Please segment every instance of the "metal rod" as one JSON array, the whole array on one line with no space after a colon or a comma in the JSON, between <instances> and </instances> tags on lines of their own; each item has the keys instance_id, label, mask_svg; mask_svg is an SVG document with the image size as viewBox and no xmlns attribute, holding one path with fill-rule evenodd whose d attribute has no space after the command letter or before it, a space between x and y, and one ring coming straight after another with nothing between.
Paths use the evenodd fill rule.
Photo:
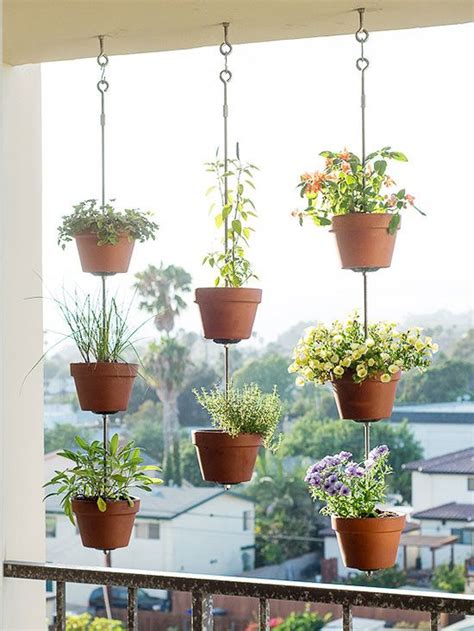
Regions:
<instances>
[{"instance_id":1,"label":"metal rod","mask_svg":"<svg viewBox=\"0 0 474 631\"><path fill-rule=\"evenodd\" d=\"M364 324L364 334L366 340L368 337L368 289L367 272L363 270L363 302Z\"/></svg>"},{"instance_id":2,"label":"metal rod","mask_svg":"<svg viewBox=\"0 0 474 631\"><path fill-rule=\"evenodd\" d=\"M370 421L366 421L365 423L364 421L364 449L365 459L367 460L369 456L370 450Z\"/></svg>"},{"instance_id":3,"label":"metal rod","mask_svg":"<svg viewBox=\"0 0 474 631\"><path fill-rule=\"evenodd\" d=\"M361 111L361 152L362 174L362 209L365 210L365 195L366 173L366 117L365 119L366 107L365 80L365 72L369 66L369 62L364 53L364 45L367 40L369 35L364 26L365 7L357 9L359 16L359 27L356 33L356 39L360 46L360 56L357 60L356 65L361 74L361 95L360 99Z\"/></svg>"},{"instance_id":4,"label":"metal rod","mask_svg":"<svg viewBox=\"0 0 474 631\"><path fill-rule=\"evenodd\" d=\"M225 343L224 348L224 386L226 399L228 397L230 381L230 375L229 364L230 366L229 357L229 345Z\"/></svg>"},{"instance_id":5,"label":"metal rod","mask_svg":"<svg viewBox=\"0 0 474 631\"><path fill-rule=\"evenodd\" d=\"M228 116L229 112L228 101L228 84L232 77L232 74L228 68L228 56L232 51L232 47L228 40L228 36L229 22L222 23L224 34L224 40L220 46L219 50L224 57L224 69L219 73L219 77L223 84L223 133L224 155L224 205L227 206L229 199L228 174ZM229 226L228 215L225 216L224 223L224 251L226 258L229 248ZM228 286L228 280L225 278L225 285Z\"/></svg>"},{"instance_id":6,"label":"metal rod","mask_svg":"<svg viewBox=\"0 0 474 631\"><path fill-rule=\"evenodd\" d=\"M351 605L349 604L344 604L343 607L343 631L353 631L353 623Z\"/></svg>"},{"instance_id":7,"label":"metal rod","mask_svg":"<svg viewBox=\"0 0 474 631\"><path fill-rule=\"evenodd\" d=\"M258 616L259 631L270 631L270 605L268 600L264 598L260 598L259 601L259 618Z\"/></svg>"},{"instance_id":8,"label":"metal rod","mask_svg":"<svg viewBox=\"0 0 474 631\"><path fill-rule=\"evenodd\" d=\"M137 588L129 587L128 590L128 596L127 619L127 627L128 631L138 631L138 624L137 601Z\"/></svg>"},{"instance_id":9,"label":"metal rod","mask_svg":"<svg viewBox=\"0 0 474 631\"><path fill-rule=\"evenodd\" d=\"M431 612L430 615L430 631L440 631L440 622L441 624L440 616L441 618L440 613L436 612Z\"/></svg>"},{"instance_id":10,"label":"metal rod","mask_svg":"<svg viewBox=\"0 0 474 631\"><path fill-rule=\"evenodd\" d=\"M56 590L56 631L64 631L66 622L65 615L66 610L65 591L65 582L61 581L57 581Z\"/></svg>"},{"instance_id":11,"label":"metal rod","mask_svg":"<svg viewBox=\"0 0 474 631\"><path fill-rule=\"evenodd\" d=\"M212 601L212 596L208 594L201 592L192 591L191 595L192 601L192 625L191 627L192 631L211 631L213 628L213 617L212 610L213 606Z\"/></svg>"}]
</instances>

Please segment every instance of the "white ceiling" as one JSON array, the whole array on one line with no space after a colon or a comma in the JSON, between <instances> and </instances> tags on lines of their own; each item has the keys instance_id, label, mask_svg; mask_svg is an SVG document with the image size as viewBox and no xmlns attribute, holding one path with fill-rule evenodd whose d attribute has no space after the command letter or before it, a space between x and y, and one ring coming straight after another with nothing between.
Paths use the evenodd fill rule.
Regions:
<instances>
[{"instance_id":1,"label":"white ceiling","mask_svg":"<svg viewBox=\"0 0 474 631\"><path fill-rule=\"evenodd\" d=\"M109 54L123 54L200 47L220 43L222 36L221 23L228 20L231 24L231 41L235 43L254 42L353 33L357 24L357 14L353 12L360 6L359 0L4 0L4 61L12 65L89 57L97 55L97 35L104 34L108 36L106 47ZM387 30L469 22L473 20L473 0L368 0L363 4L367 8L366 23L369 30Z\"/></svg>"}]
</instances>

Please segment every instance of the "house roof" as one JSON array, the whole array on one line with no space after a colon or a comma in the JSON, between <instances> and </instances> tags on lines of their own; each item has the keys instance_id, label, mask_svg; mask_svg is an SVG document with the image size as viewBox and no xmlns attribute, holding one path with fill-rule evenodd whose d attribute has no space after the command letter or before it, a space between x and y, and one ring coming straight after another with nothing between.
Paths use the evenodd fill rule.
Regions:
<instances>
[{"instance_id":1,"label":"house roof","mask_svg":"<svg viewBox=\"0 0 474 631\"><path fill-rule=\"evenodd\" d=\"M413 517L417 519L447 520L460 521L465 521L470 522L474 521L474 504L465 504L453 502L414 513Z\"/></svg>"},{"instance_id":2,"label":"house roof","mask_svg":"<svg viewBox=\"0 0 474 631\"><path fill-rule=\"evenodd\" d=\"M400 422L408 418L410 423L421 424L425 423L430 424L451 424L474 425L474 401L455 401L457 402L399 405L394 407L391 418L391 422Z\"/></svg>"},{"instance_id":3,"label":"house roof","mask_svg":"<svg viewBox=\"0 0 474 631\"><path fill-rule=\"evenodd\" d=\"M403 465L404 469L410 471L417 471L430 474L438 473L455 474L474 474L474 446L463 450L438 456L433 458L414 461Z\"/></svg>"}]
</instances>

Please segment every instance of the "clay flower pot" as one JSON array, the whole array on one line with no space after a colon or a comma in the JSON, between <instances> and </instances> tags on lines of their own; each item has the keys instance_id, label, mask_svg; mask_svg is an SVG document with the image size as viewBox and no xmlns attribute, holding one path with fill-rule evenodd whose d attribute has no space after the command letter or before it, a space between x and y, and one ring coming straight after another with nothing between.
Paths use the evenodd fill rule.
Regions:
<instances>
[{"instance_id":1,"label":"clay flower pot","mask_svg":"<svg viewBox=\"0 0 474 631\"><path fill-rule=\"evenodd\" d=\"M75 235L75 238L83 271L95 274L104 274L109 275L117 273L127 273L135 243L134 239L130 240L128 234L123 234L119 236L118 243L113 245L110 244L98 245L96 233L90 232Z\"/></svg>"},{"instance_id":2,"label":"clay flower pot","mask_svg":"<svg viewBox=\"0 0 474 631\"><path fill-rule=\"evenodd\" d=\"M262 290L253 288L214 287L196 289L195 296L195 301L199 306L205 338L213 340L218 343L234 343L244 339L248 339L251 335L258 305L261 301Z\"/></svg>"},{"instance_id":3,"label":"clay flower pot","mask_svg":"<svg viewBox=\"0 0 474 631\"><path fill-rule=\"evenodd\" d=\"M371 518L343 518L331 516L331 525L336 534L343 561L346 567L367 571L373 571L392 567L396 562L401 533L405 526L406 519L404 515L393 515Z\"/></svg>"},{"instance_id":4,"label":"clay flower pot","mask_svg":"<svg viewBox=\"0 0 474 631\"><path fill-rule=\"evenodd\" d=\"M388 214L352 213L345 215L338 215L332 218L332 231L335 235L341 261L342 269L365 270L373 270L390 267L396 239L396 233L390 234L388 230L392 215Z\"/></svg>"},{"instance_id":5,"label":"clay flower pot","mask_svg":"<svg viewBox=\"0 0 474 631\"><path fill-rule=\"evenodd\" d=\"M81 409L85 411L90 411L100 414L111 414L121 411L126 411L131 394L134 380L138 371L138 364L99 362L101 363L70 363L71 374L74 379Z\"/></svg>"},{"instance_id":6,"label":"clay flower pot","mask_svg":"<svg viewBox=\"0 0 474 631\"><path fill-rule=\"evenodd\" d=\"M192 439L196 449L202 476L205 481L214 482L225 485L230 484L236 484L251 480L259 448L262 442L261 436L257 434L241 434L234 438L222 430L215 429L193 430Z\"/></svg>"},{"instance_id":7,"label":"clay flower pot","mask_svg":"<svg viewBox=\"0 0 474 631\"><path fill-rule=\"evenodd\" d=\"M130 506L128 501L107 501L107 508L105 512L99 511L95 499L72 499L72 509L75 515L82 542L85 547L103 550L111 550L128 546L136 515L140 507L140 499L134 498L134 505Z\"/></svg>"},{"instance_id":8,"label":"clay flower pot","mask_svg":"<svg viewBox=\"0 0 474 631\"><path fill-rule=\"evenodd\" d=\"M356 421L375 421L385 419L391 416L395 398L397 385L401 375L401 371L391 376L391 381L387 383L380 382L380 376L375 376L356 384L352 378L352 373L346 372L341 379L333 378L332 383L333 391L339 414L341 419L348 419Z\"/></svg>"}]
</instances>

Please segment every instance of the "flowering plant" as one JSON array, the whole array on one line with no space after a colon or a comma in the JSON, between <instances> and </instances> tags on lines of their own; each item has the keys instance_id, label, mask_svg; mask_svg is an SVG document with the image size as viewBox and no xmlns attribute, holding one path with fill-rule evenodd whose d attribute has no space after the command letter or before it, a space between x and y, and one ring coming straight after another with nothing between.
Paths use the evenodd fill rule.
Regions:
<instances>
[{"instance_id":1,"label":"flowering plant","mask_svg":"<svg viewBox=\"0 0 474 631\"><path fill-rule=\"evenodd\" d=\"M293 353L293 362L288 369L290 373L298 373L295 385L302 386L307 382L321 384L341 378L346 374L350 374L355 382L359 383L367 379L377 377L384 383L391 382L392 375L415 368L423 371L430 365L432 353L437 353L438 347L430 337L421 335L422 328L411 328L405 331L398 331L394 322L380 322L369 324L367 337L357 312L353 313L345 324L337 320L330 326L320 324L307 328L304 337L300 339Z\"/></svg>"},{"instance_id":2,"label":"flowering plant","mask_svg":"<svg viewBox=\"0 0 474 631\"><path fill-rule=\"evenodd\" d=\"M372 449L364 463L357 463L353 461L351 452L342 451L338 454L326 456L321 460L309 467L305 479L313 499L322 501L326 504L321 510L322 514L346 518L357 518L378 517L380 513L376 506L384 500L386 487L385 477L393 472L388 462L389 450L386 445L381 445Z\"/></svg>"},{"instance_id":3,"label":"flowering plant","mask_svg":"<svg viewBox=\"0 0 474 631\"><path fill-rule=\"evenodd\" d=\"M327 225L331 223L330 216L353 213L388 213L393 215L389 227L389 232L394 233L400 222L400 211L410 205L423 215L426 214L414 205L414 197L406 192L404 188L389 194L389 190L397 184L386 172L388 160L408 161L405 155L386 146L366 156L365 167L359 157L346 149L340 152L323 151L320 155L326 159L325 170L301 174L299 186L301 197L307 199L307 206L303 211L295 210L292 214L299 219L301 226L305 216L310 217L316 225Z\"/></svg>"}]
</instances>

